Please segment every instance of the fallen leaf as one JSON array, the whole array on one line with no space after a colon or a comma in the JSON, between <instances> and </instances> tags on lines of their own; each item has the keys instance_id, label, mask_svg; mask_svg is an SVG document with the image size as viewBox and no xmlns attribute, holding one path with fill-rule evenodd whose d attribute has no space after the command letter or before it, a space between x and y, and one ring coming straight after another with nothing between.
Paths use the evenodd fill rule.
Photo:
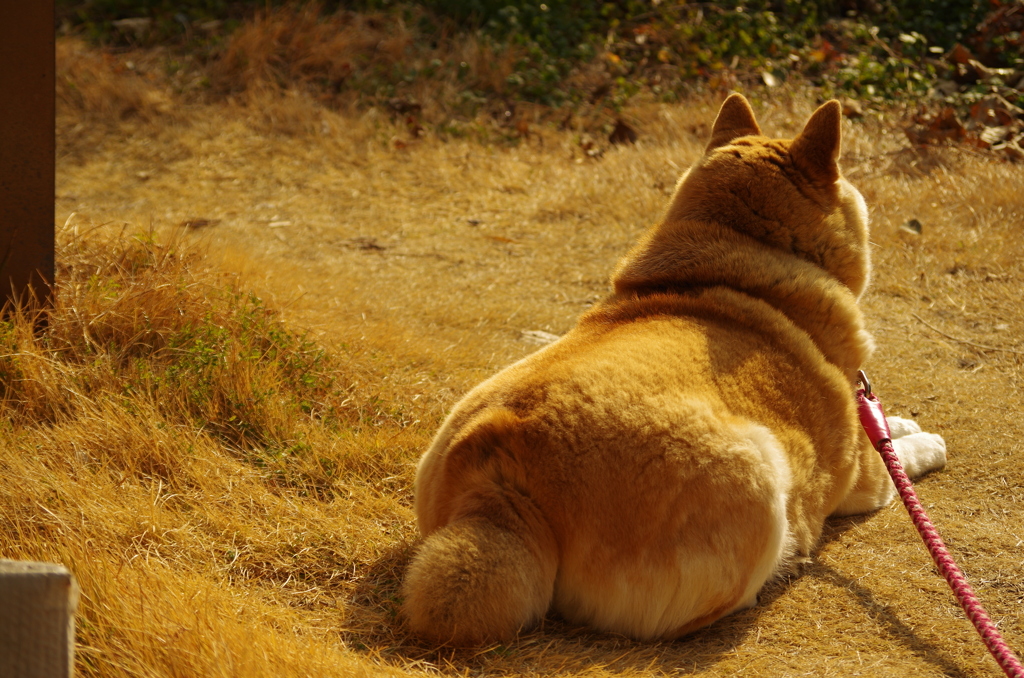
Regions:
<instances>
[{"instance_id":1,"label":"fallen leaf","mask_svg":"<svg viewBox=\"0 0 1024 678\"><path fill-rule=\"evenodd\" d=\"M915 116L914 125L904 128L905 133L910 141L917 145L936 144L951 141L958 142L964 140L967 136L967 130L960 121L954 108L946 107L937 113L926 113Z\"/></svg>"},{"instance_id":2,"label":"fallen leaf","mask_svg":"<svg viewBox=\"0 0 1024 678\"><path fill-rule=\"evenodd\" d=\"M955 64L966 64L974 58L972 53L965 47L959 43L956 43L946 56L946 60Z\"/></svg>"},{"instance_id":3,"label":"fallen leaf","mask_svg":"<svg viewBox=\"0 0 1024 678\"><path fill-rule=\"evenodd\" d=\"M819 63L833 61L841 55L829 41L823 40L819 48L812 51L807 55L810 61Z\"/></svg>"},{"instance_id":4,"label":"fallen leaf","mask_svg":"<svg viewBox=\"0 0 1024 678\"><path fill-rule=\"evenodd\" d=\"M1024 115L1024 110L1014 105L998 94L991 94L984 97L971 106L970 113L972 123L988 126L1004 126L1012 124L1017 117Z\"/></svg>"}]
</instances>

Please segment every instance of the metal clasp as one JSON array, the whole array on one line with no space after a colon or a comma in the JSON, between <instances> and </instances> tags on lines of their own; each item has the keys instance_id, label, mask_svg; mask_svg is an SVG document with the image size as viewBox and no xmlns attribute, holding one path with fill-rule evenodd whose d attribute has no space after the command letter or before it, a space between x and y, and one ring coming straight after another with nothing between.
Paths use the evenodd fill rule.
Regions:
<instances>
[{"instance_id":1,"label":"metal clasp","mask_svg":"<svg viewBox=\"0 0 1024 678\"><path fill-rule=\"evenodd\" d=\"M870 382L866 374L863 370L858 370L858 382L862 384L864 388L865 396L870 396L872 392Z\"/></svg>"}]
</instances>

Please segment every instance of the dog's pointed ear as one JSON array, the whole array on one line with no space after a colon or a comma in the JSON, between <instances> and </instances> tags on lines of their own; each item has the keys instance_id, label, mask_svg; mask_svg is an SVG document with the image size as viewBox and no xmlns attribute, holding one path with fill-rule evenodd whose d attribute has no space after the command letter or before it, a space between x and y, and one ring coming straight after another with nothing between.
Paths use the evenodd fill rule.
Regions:
<instances>
[{"instance_id":1,"label":"dog's pointed ear","mask_svg":"<svg viewBox=\"0 0 1024 678\"><path fill-rule=\"evenodd\" d=\"M714 124L711 139L705 152L724 145L741 136L756 135L761 135L761 131L755 119L753 110L743 95L736 93L729 96L722 105Z\"/></svg>"},{"instance_id":2,"label":"dog's pointed ear","mask_svg":"<svg viewBox=\"0 0 1024 678\"><path fill-rule=\"evenodd\" d=\"M793 141L790 147L790 153L794 163L807 178L816 183L825 184L835 183L839 177L838 161L841 141L841 104L836 100L830 100L818 108L810 117L803 130Z\"/></svg>"}]
</instances>

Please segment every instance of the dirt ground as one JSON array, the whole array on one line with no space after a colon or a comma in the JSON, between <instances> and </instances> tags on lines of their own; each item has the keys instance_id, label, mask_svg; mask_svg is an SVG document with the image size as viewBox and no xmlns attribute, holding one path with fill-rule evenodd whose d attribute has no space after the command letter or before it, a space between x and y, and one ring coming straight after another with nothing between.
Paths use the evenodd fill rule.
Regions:
<instances>
[{"instance_id":1,"label":"dirt ground","mask_svg":"<svg viewBox=\"0 0 1024 678\"><path fill-rule=\"evenodd\" d=\"M97 125L66 112L59 122L57 221L68 229L126 222L128 229L181 230L208 249L208 258L269 300L294 327L310 328L319 342L342 355L369 362L368 371L417 414L405 427L410 446L424 448L450 405L478 380L538 347L538 332L561 334L607 290L610 270L644 228L657 220L680 172L699 155L720 98L673 106L639 106L624 112L640 135L637 144L611 147L595 159L581 150L577 132L536 126L520 143L486 145L463 139L412 138L383 113L330 114L302 102L278 102L262 110L227 103ZM919 496L1010 644L1024 649L1024 430L1021 388L1024 342L1024 168L967 151L911 151L891 118L844 123L843 172L866 196L873 223L874 280L863 304L879 348L867 369L889 413L916 418L925 429L946 436L949 466L917 483ZM816 558L798 577L768 585L759 604L676 643L643 644L573 628L553 618L515 643L474 653L441 653L416 645L393 619L331 617L319 631L343 639L339 651L367 674L431 673L481 675L995 676L1000 674L933 566L899 503L873 515L829 522ZM791 137L816 104L803 93L754 101L763 129L776 136ZM375 536L383 550L389 538L402 548L416 539L409 504L415 454L385 497L404 526L398 534ZM920 235L900 227L918 219Z\"/></svg>"}]
</instances>

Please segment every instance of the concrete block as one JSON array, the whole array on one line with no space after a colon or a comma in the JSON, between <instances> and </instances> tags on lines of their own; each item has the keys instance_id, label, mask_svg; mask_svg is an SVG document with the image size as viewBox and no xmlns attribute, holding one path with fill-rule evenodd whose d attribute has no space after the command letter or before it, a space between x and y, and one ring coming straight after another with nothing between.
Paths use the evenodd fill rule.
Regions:
<instances>
[{"instance_id":1,"label":"concrete block","mask_svg":"<svg viewBox=\"0 0 1024 678\"><path fill-rule=\"evenodd\" d=\"M74 615L78 599L78 588L73 576L65 567L55 564L6 560L0 560L0 676L7 678L68 678L73 675L74 655Z\"/></svg>"}]
</instances>

